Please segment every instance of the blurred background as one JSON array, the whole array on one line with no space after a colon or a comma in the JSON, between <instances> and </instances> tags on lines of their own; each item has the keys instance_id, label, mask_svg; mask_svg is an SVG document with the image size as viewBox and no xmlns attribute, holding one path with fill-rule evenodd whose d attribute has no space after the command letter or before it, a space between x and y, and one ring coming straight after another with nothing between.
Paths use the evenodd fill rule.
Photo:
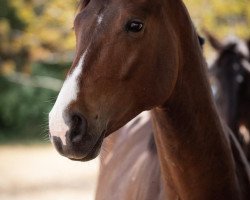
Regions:
<instances>
[{"instance_id":1,"label":"blurred background","mask_svg":"<svg viewBox=\"0 0 250 200\"><path fill-rule=\"evenodd\" d=\"M0 200L28 199L33 198L37 199L56 200L78 199L93 200L98 170L98 159L87 163L76 163L63 158L57 154L48 140L47 129L47 116L54 102L59 91L66 73L69 68L74 55L75 40L72 28L74 17L77 11L77 1L45 0L0 0L0 196ZM187 6L198 31L201 35L204 28L215 34L221 40L232 33L242 39L250 39L250 0L184 0ZM205 55L209 61L214 55L212 49L205 45Z\"/></svg>"}]
</instances>

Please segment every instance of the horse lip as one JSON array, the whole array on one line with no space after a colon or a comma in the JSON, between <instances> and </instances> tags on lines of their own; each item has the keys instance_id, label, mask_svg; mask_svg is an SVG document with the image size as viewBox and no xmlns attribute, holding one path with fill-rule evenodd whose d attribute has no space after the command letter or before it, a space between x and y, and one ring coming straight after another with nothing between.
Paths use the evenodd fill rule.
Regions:
<instances>
[{"instance_id":1,"label":"horse lip","mask_svg":"<svg viewBox=\"0 0 250 200\"><path fill-rule=\"evenodd\" d=\"M91 160L95 158L99 155L102 143L105 137L105 132L103 132L95 144L87 154L87 155L81 158L69 158L70 160L77 161L87 161Z\"/></svg>"}]
</instances>

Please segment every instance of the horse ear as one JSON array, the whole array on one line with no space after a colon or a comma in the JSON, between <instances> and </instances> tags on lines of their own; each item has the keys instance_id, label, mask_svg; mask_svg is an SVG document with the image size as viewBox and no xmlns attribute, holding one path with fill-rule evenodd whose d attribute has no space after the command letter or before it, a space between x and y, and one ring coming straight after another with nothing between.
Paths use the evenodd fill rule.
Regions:
<instances>
[{"instance_id":1,"label":"horse ear","mask_svg":"<svg viewBox=\"0 0 250 200\"><path fill-rule=\"evenodd\" d=\"M222 50L223 46L223 44L213 35L208 31L204 29L203 30L203 31L207 38L210 44L214 49L218 51Z\"/></svg>"}]
</instances>

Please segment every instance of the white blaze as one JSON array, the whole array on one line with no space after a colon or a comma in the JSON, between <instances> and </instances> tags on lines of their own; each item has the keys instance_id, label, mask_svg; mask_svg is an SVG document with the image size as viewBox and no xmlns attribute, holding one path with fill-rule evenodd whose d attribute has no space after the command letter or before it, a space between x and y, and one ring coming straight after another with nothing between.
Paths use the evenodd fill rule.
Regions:
<instances>
[{"instance_id":1,"label":"white blaze","mask_svg":"<svg viewBox=\"0 0 250 200\"><path fill-rule=\"evenodd\" d=\"M80 59L77 66L75 68L72 73L68 76L63 85L55 103L50 113L49 114L49 130L52 137L50 138L53 138L53 136L60 137L60 140L61 138L63 144L66 145L66 132L67 132L69 128L65 123L64 118L63 120L63 115L69 104L76 100L78 92L79 92L78 79L81 73L84 63L85 58L87 53L87 49Z\"/></svg>"}]
</instances>

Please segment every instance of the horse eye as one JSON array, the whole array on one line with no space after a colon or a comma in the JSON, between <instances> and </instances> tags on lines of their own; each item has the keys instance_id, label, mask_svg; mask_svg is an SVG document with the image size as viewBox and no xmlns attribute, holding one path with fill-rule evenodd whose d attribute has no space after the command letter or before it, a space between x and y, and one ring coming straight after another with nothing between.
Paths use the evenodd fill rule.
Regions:
<instances>
[{"instance_id":1,"label":"horse eye","mask_svg":"<svg viewBox=\"0 0 250 200\"><path fill-rule=\"evenodd\" d=\"M131 21L127 23L126 26L126 31L129 32L135 32L133 33L140 32L143 28L143 23L139 21Z\"/></svg>"}]
</instances>

